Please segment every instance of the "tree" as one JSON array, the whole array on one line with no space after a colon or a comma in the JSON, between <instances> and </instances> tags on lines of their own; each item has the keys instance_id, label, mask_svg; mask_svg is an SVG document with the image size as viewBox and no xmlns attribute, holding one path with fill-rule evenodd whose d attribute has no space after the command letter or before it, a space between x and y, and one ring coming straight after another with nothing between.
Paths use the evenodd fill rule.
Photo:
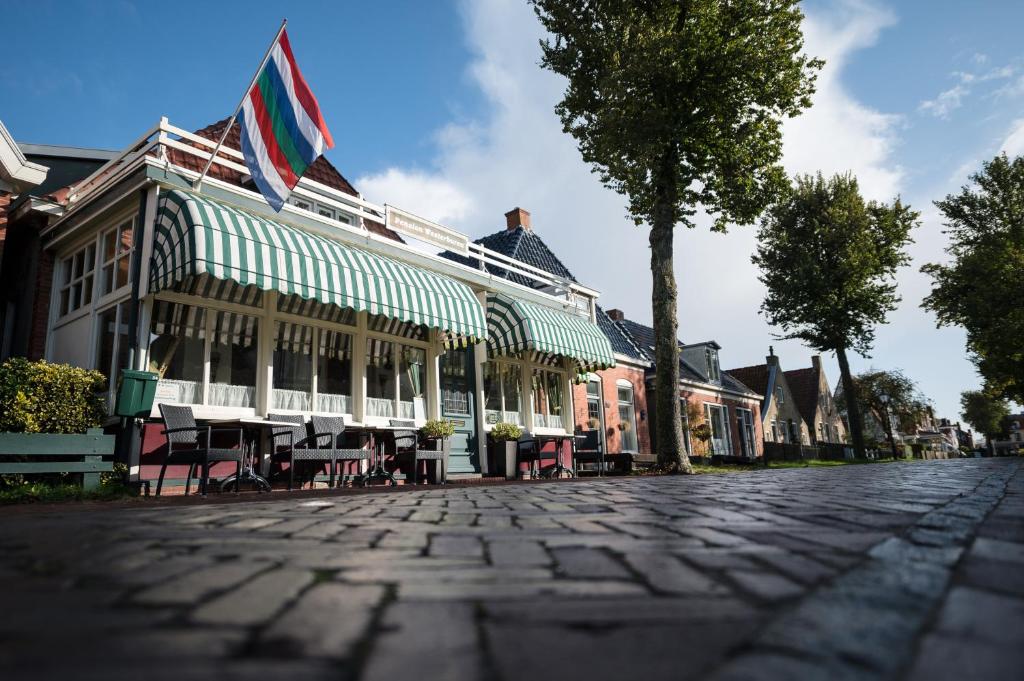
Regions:
<instances>
[{"instance_id":1,"label":"tree","mask_svg":"<svg viewBox=\"0 0 1024 681\"><path fill-rule=\"evenodd\" d=\"M778 162L781 155L781 121L808 107L821 61L804 56L799 0L530 0L551 38L542 41L542 66L569 79L566 91L556 110L565 131L575 137L584 160L590 163L605 185L627 197L633 223L650 225L650 236L656 376L655 405L659 463L668 470L691 472L681 440L676 285L673 266L673 231L676 224L692 228L699 208L713 217L712 229L723 232L729 223L752 224L785 184Z\"/></svg>"},{"instance_id":2,"label":"tree","mask_svg":"<svg viewBox=\"0 0 1024 681\"><path fill-rule=\"evenodd\" d=\"M1011 412L1007 401L986 391L966 391L962 393L960 402L963 418L975 431L985 436L987 443L991 444L991 440L1004 431L1006 419Z\"/></svg>"},{"instance_id":3,"label":"tree","mask_svg":"<svg viewBox=\"0 0 1024 681\"><path fill-rule=\"evenodd\" d=\"M967 331L967 348L990 392L1010 400L1024 403L1024 290L1024 158L1009 159L1003 154L984 164L982 171L970 177L975 186L964 186L960 193L935 203L944 216L950 243L946 250L953 258L949 264L928 264L921 269L933 278L933 291L923 300L923 306L937 314L938 325L960 325Z\"/></svg>"},{"instance_id":4,"label":"tree","mask_svg":"<svg viewBox=\"0 0 1024 681\"><path fill-rule=\"evenodd\" d=\"M873 343L875 325L881 324L901 299L896 293L895 272L910 261L904 249L911 242L910 231L917 223L918 214L896 198L891 205L863 200L856 180L851 174L837 175L827 180L819 173L797 177L788 194L770 209L759 230L757 252L751 259L760 269L760 281L768 288L761 308L770 323L782 329L781 339L798 339L819 352L834 351L840 365L842 389L847 398L847 415L852 443L858 457L864 457L863 429L848 358L850 350L867 357Z\"/></svg>"},{"instance_id":5,"label":"tree","mask_svg":"<svg viewBox=\"0 0 1024 681\"><path fill-rule=\"evenodd\" d=\"M884 434L891 446L894 458L898 456L895 446L895 436L894 427L904 433L914 433L924 417L930 413L929 401L919 391L915 383L901 371L897 370L872 370L853 376L854 393L857 404L874 417L881 427ZM845 390L840 400L849 414L849 401Z\"/></svg>"}]
</instances>

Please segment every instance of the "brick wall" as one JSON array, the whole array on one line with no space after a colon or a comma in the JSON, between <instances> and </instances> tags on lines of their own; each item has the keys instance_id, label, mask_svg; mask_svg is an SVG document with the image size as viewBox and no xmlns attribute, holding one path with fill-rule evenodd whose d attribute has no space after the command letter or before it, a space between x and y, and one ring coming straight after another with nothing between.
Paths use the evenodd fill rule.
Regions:
<instances>
[{"instance_id":1,"label":"brick wall","mask_svg":"<svg viewBox=\"0 0 1024 681\"><path fill-rule=\"evenodd\" d=\"M7 213L7 209L11 202L11 195L4 192L0 192L0 262L2 262L2 258L6 236L8 218Z\"/></svg>"},{"instance_id":2,"label":"brick wall","mask_svg":"<svg viewBox=\"0 0 1024 681\"><path fill-rule=\"evenodd\" d=\"M742 408L750 410L753 423L755 456L763 455L763 443L764 437L760 415L760 401L734 398L724 394L714 395L683 390L680 395L689 402L699 405L703 413L703 404L708 403L724 405L728 408L728 425L732 447L732 455L739 456L743 455L740 443L740 432L736 408ZM691 450L694 455L705 455L705 444L691 435Z\"/></svg>"},{"instance_id":3,"label":"brick wall","mask_svg":"<svg viewBox=\"0 0 1024 681\"><path fill-rule=\"evenodd\" d=\"M52 254L42 249L38 256L35 283L35 302L32 312L32 323L29 337L28 352L29 359L36 360L44 358L54 267L54 258Z\"/></svg>"},{"instance_id":4,"label":"brick wall","mask_svg":"<svg viewBox=\"0 0 1024 681\"><path fill-rule=\"evenodd\" d=\"M621 365L596 373L601 378L602 398L602 405L608 405L604 410L606 443L608 453L618 453L622 451L620 424L618 407L617 382L622 379L629 381L633 387L637 439L639 452L643 454L651 454L651 442L648 421L645 416L648 411L643 369ZM575 385L573 391L573 401L575 422L586 429L588 418L586 384Z\"/></svg>"}]
</instances>

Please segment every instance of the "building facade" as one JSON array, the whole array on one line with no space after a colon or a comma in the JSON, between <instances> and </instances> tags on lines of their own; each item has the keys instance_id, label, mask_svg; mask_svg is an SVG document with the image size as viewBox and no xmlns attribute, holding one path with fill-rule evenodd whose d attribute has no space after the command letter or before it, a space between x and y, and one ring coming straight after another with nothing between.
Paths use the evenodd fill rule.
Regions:
<instances>
[{"instance_id":1,"label":"building facade","mask_svg":"<svg viewBox=\"0 0 1024 681\"><path fill-rule=\"evenodd\" d=\"M812 367L783 372L785 380L793 395L793 399L807 427L810 445L843 443L847 441L846 429L839 411L836 405L819 354L811 357Z\"/></svg>"},{"instance_id":2,"label":"building facade","mask_svg":"<svg viewBox=\"0 0 1024 681\"><path fill-rule=\"evenodd\" d=\"M760 399L760 419L765 440L770 442L807 445L811 444L810 430L802 414L793 391L780 364L779 359L771 348L764 364L732 369L727 372L758 395Z\"/></svg>"}]
</instances>

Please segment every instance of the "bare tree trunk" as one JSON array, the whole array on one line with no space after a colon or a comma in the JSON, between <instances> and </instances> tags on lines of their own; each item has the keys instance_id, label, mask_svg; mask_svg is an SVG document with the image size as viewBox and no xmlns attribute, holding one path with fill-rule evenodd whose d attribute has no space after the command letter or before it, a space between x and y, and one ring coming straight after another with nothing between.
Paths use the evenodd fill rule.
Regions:
<instances>
[{"instance_id":1,"label":"bare tree trunk","mask_svg":"<svg viewBox=\"0 0 1024 681\"><path fill-rule=\"evenodd\" d=\"M673 266L673 239L675 206L677 201L673 167L676 161L674 148L667 151L662 163L653 222L650 233L652 284L652 307L655 336L655 357L656 369L655 386L656 434L658 463L667 470L686 473L693 472L683 445L679 393L679 356L677 322L677 291Z\"/></svg>"},{"instance_id":2,"label":"bare tree trunk","mask_svg":"<svg viewBox=\"0 0 1024 681\"><path fill-rule=\"evenodd\" d=\"M848 419L853 447L857 458L865 458L865 453L862 424L860 410L846 353L845 348L840 347L835 350L839 363Z\"/></svg>"}]
</instances>

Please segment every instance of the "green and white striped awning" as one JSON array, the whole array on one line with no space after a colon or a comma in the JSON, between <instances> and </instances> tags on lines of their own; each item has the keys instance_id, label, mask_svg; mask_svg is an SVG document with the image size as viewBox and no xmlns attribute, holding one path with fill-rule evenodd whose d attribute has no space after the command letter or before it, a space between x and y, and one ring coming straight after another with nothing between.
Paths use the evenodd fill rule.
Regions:
<instances>
[{"instance_id":1,"label":"green and white striped awning","mask_svg":"<svg viewBox=\"0 0 1024 681\"><path fill-rule=\"evenodd\" d=\"M223 280L355 310L441 330L448 341L463 340L474 342L486 338L487 330L482 307L470 287L443 276L258 216L198 195L178 190L164 192L159 203L151 270L151 292L175 287L177 283L204 275Z\"/></svg>"},{"instance_id":2,"label":"green and white striped awning","mask_svg":"<svg viewBox=\"0 0 1024 681\"><path fill-rule=\"evenodd\" d=\"M597 325L586 318L500 294L489 294L487 300L488 348L493 354L515 355L525 352L533 352L568 357L574 361L581 372L597 370L614 366L615 362L610 342Z\"/></svg>"}]
</instances>

